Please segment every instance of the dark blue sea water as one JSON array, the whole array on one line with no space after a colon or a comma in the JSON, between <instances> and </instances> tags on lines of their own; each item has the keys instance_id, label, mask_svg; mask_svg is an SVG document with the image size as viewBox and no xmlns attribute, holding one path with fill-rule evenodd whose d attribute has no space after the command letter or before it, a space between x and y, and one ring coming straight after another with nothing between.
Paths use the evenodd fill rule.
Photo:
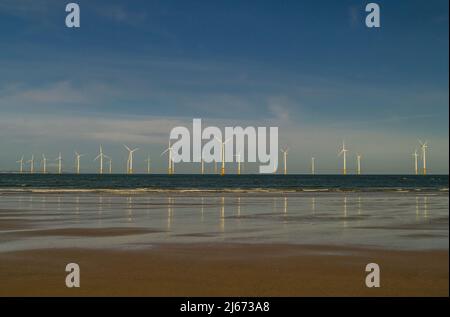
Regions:
<instances>
[{"instance_id":1,"label":"dark blue sea water","mask_svg":"<svg viewBox=\"0 0 450 317\"><path fill-rule=\"evenodd\" d=\"M449 182L448 175L411 176L405 175L313 175L227 175L223 176L209 175L129 175L67 174L60 175L48 174L0 174L0 190L25 189L78 189L87 190L106 189L173 190L209 190L218 191L223 190L227 191L240 190L306 191L310 190L331 191L342 191L351 190L358 191L421 190L434 190L447 191Z\"/></svg>"}]
</instances>

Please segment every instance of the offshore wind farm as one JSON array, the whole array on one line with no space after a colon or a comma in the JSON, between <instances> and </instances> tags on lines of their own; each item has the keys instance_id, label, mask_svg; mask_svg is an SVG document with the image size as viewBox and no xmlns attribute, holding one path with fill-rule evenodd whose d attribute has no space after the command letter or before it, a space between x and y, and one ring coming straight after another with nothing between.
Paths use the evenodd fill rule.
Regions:
<instances>
[{"instance_id":1,"label":"offshore wind farm","mask_svg":"<svg viewBox=\"0 0 450 317\"><path fill-rule=\"evenodd\" d=\"M34 154L32 154L30 160L24 162L24 156L20 156L20 159L16 161L18 169L10 172L22 174L27 173L36 173L41 174L54 173L58 174L69 173L81 174L81 165L80 158L89 154L80 154L74 150L75 156L73 168L70 168L63 171L62 163L63 159L60 151L56 160L58 163L54 171L47 171L47 160L45 154L42 154L41 165L41 170L36 172L34 167L35 163ZM226 164L235 166L234 171L229 173L241 175L241 164L246 161L241 160L245 153L233 154L234 162L226 162L225 157L225 145L230 139L223 141L217 139L220 145L220 159L209 164L214 164L214 170L210 169L210 174L217 174L223 176L226 174ZM419 155L416 148L412 155L414 160L411 164L411 174L418 175L427 175L427 165L426 160L428 148L428 141L423 142L418 139L421 151L420 157L422 162L421 170L419 174ZM139 148L130 149L127 145L123 145L128 154L126 157L126 166L124 170L117 169L113 174L134 174L133 161L134 154ZM108 173L113 175L112 162L112 158L104 154L102 145L100 145L98 154L93 160L99 162L98 174L104 174L104 161L108 159ZM289 148L287 146L280 149L281 155L281 159L278 167L272 174L288 175L287 163ZM348 149L343 141L338 156L343 158L341 172L338 167L335 173L325 173L328 174L338 174L347 175L347 155ZM168 163L167 174L170 175L175 174L175 163L173 159L173 149L169 141L169 147L162 152L161 156L167 154ZM362 175L361 162L362 154L356 153L356 166L353 174ZM151 174L150 163L151 165L150 153L146 159L142 161L146 167L142 173ZM316 171L316 157L312 157L310 175L320 174L320 170ZM202 158L199 164L201 176L205 174L205 162ZM307 171L296 170L289 173L291 174L308 174ZM217 163L221 163L220 173L218 172ZM407 156L405 152L405 161ZM28 163L29 169L26 169ZM381 173L386 175L389 173ZM190 174L196 174L191 172Z\"/></svg>"}]
</instances>

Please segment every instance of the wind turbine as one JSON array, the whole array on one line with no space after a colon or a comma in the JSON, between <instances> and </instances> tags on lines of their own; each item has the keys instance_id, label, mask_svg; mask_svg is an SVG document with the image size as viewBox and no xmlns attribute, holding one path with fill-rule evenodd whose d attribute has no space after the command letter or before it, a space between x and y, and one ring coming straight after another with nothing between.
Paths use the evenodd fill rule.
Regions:
<instances>
[{"instance_id":1,"label":"wind turbine","mask_svg":"<svg viewBox=\"0 0 450 317\"><path fill-rule=\"evenodd\" d=\"M104 155L104 158L108 160L109 166L108 165L109 174L112 174L112 158L111 158L108 156Z\"/></svg>"},{"instance_id":2,"label":"wind turbine","mask_svg":"<svg viewBox=\"0 0 450 317\"><path fill-rule=\"evenodd\" d=\"M201 160L201 174L203 175L205 170L204 167L204 161L202 157Z\"/></svg>"},{"instance_id":3,"label":"wind turbine","mask_svg":"<svg viewBox=\"0 0 450 317\"><path fill-rule=\"evenodd\" d=\"M24 157L22 156L20 160L16 161L16 163L20 163L20 171L21 175L23 173L23 169Z\"/></svg>"},{"instance_id":4,"label":"wind turbine","mask_svg":"<svg viewBox=\"0 0 450 317\"><path fill-rule=\"evenodd\" d=\"M100 159L100 168L99 173L102 174L103 174L103 160L106 156L105 154L104 156L103 150L101 145L100 144L100 148L99 151L100 149L99 155L93 160L95 161L99 159Z\"/></svg>"},{"instance_id":5,"label":"wind turbine","mask_svg":"<svg viewBox=\"0 0 450 317\"><path fill-rule=\"evenodd\" d=\"M172 152L173 150L169 139L169 147L162 152L161 155L161 156L165 154L167 151L168 155L168 175L172 175L173 173L174 167L172 159Z\"/></svg>"},{"instance_id":6,"label":"wind turbine","mask_svg":"<svg viewBox=\"0 0 450 317\"><path fill-rule=\"evenodd\" d=\"M47 169L46 166L47 160L44 154L42 154L42 161L41 159L42 170L43 174L46 174L47 173Z\"/></svg>"},{"instance_id":7,"label":"wind turbine","mask_svg":"<svg viewBox=\"0 0 450 317\"><path fill-rule=\"evenodd\" d=\"M241 173L241 155L239 152L238 154L233 156L237 157L238 161L238 169L237 174L240 175Z\"/></svg>"},{"instance_id":8,"label":"wind turbine","mask_svg":"<svg viewBox=\"0 0 450 317\"><path fill-rule=\"evenodd\" d=\"M225 149L224 147L226 143L230 140L232 139L230 138L229 138L222 142L222 140L216 137L215 138L219 143L220 141L221 147L221 176L225 175Z\"/></svg>"},{"instance_id":9,"label":"wind turbine","mask_svg":"<svg viewBox=\"0 0 450 317\"><path fill-rule=\"evenodd\" d=\"M79 154L79 153L75 151L76 161L76 173L79 174L80 174L80 158L86 154Z\"/></svg>"},{"instance_id":10,"label":"wind turbine","mask_svg":"<svg viewBox=\"0 0 450 317\"><path fill-rule=\"evenodd\" d=\"M359 154L357 154L357 175L361 175L361 155Z\"/></svg>"},{"instance_id":11,"label":"wind turbine","mask_svg":"<svg viewBox=\"0 0 450 317\"><path fill-rule=\"evenodd\" d=\"M412 155L414 158L414 163L415 175L418 175L418 156L417 149L415 149L415 151Z\"/></svg>"},{"instance_id":12,"label":"wind turbine","mask_svg":"<svg viewBox=\"0 0 450 317\"><path fill-rule=\"evenodd\" d=\"M30 160L26 162L29 163L30 163L30 173L33 174L34 172L34 155L32 155Z\"/></svg>"},{"instance_id":13,"label":"wind turbine","mask_svg":"<svg viewBox=\"0 0 450 317\"><path fill-rule=\"evenodd\" d=\"M311 160L311 174L314 175L315 175L315 157L312 157Z\"/></svg>"},{"instance_id":14,"label":"wind turbine","mask_svg":"<svg viewBox=\"0 0 450 317\"><path fill-rule=\"evenodd\" d=\"M284 147L286 148L279 150L283 153L284 169L284 175L288 174L287 173L287 156L289 149L288 147Z\"/></svg>"},{"instance_id":15,"label":"wind turbine","mask_svg":"<svg viewBox=\"0 0 450 317\"><path fill-rule=\"evenodd\" d=\"M147 159L144 161L147 162L147 174L151 174L150 173L151 162L150 155L148 155Z\"/></svg>"},{"instance_id":16,"label":"wind turbine","mask_svg":"<svg viewBox=\"0 0 450 317\"><path fill-rule=\"evenodd\" d=\"M338 155L339 156L343 155L343 174L345 175L347 174L346 161L346 154L348 151L345 147L345 141L343 141L342 146L342 148Z\"/></svg>"},{"instance_id":17,"label":"wind turbine","mask_svg":"<svg viewBox=\"0 0 450 317\"><path fill-rule=\"evenodd\" d=\"M418 140L421 146L422 151L423 167L423 175L425 175L427 174L426 159L426 152L428 147L427 143L429 142L427 141L423 142L420 140Z\"/></svg>"},{"instance_id":18,"label":"wind turbine","mask_svg":"<svg viewBox=\"0 0 450 317\"><path fill-rule=\"evenodd\" d=\"M59 154L57 158L55 160L59 161L58 162L58 174L61 174L62 172L62 161L61 152L59 152Z\"/></svg>"},{"instance_id":19,"label":"wind turbine","mask_svg":"<svg viewBox=\"0 0 450 317\"><path fill-rule=\"evenodd\" d=\"M127 162L127 173L129 174L133 174L133 153L138 150L139 150L139 148L131 149L128 146L124 145L124 146L128 151L129 152Z\"/></svg>"}]
</instances>

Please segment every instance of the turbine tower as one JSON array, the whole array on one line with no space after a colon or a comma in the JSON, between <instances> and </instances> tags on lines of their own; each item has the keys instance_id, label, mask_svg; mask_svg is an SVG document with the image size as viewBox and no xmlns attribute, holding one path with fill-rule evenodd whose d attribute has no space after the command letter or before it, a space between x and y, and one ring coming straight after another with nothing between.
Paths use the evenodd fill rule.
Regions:
<instances>
[{"instance_id":1,"label":"turbine tower","mask_svg":"<svg viewBox=\"0 0 450 317\"><path fill-rule=\"evenodd\" d=\"M105 154L104 156L103 150L101 145L100 144L100 148L99 151L100 149L99 155L93 160L95 161L99 159L100 159L100 166L99 173L102 174L103 174L103 160L106 156Z\"/></svg>"},{"instance_id":2,"label":"turbine tower","mask_svg":"<svg viewBox=\"0 0 450 317\"><path fill-rule=\"evenodd\" d=\"M131 149L126 145L123 146L129 151L127 162L127 173L129 174L133 174L133 153L138 150L139 150L139 148Z\"/></svg>"},{"instance_id":3,"label":"turbine tower","mask_svg":"<svg viewBox=\"0 0 450 317\"><path fill-rule=\"evenodd\" d=\"M347 174L346 161L346 154L348 151L345 147L345 141L343 141L342 146L342 148L338 155L339 156L343 155L343 175L345 175Z\"/></svg>"},{"instance_id":4,"label":"turbine tower","mask_svg":"<svg viewBox=\"0 0 450 317\"><path fill-rule=\"evenodd\" d=\"M42 168L42 173L45 174L47 173L47 167L46 169L47 161L47 160L44 154L42 154L42 158L41 162Z\"/></svg>"},{"instance_id":5,"label":"turbine tower","mask_svg":"<svg viewBox=\"0 0 450 317\"><path fill-rule=\"evenodd\" d=\"M79 154L79 153L75 151L76 161L76 173L79 174L80 174L80 158L86 154Z\"/></svg>"},{"instance_id":6,"label":"turbine tower","mask_svg":"<svg viewBox=\"0 0 450 317\"><path fill-rule=\"evenodd\" d=\"M204 161L202 157L201 159L201 174L204 175L204 170L205 172L204 165Z\"/></svg>"},{"instance_id":7,"label":"turbine tower","mask_svg":"<svg viewBox=\"0 0 450 317\"><path fill-rule=\"evenodd\" d=\"M104 155L104 158L108 160L108 168L109 174L112 174L112 158L108 157L110 156Z\"/></svg>"},{"instance_id":8,"label":"turbine tower","mask_svg":"<svg viewBox=\"0 0 450 317\"><path fill-rule=\"evenodd\" d=\"M414 158L414 165L415 175L418 175L418 156L419 156L417 152L417 149L415 149L415 151L412 155Z\"/></svg>"},{"instance_id":9,"label":"turbine tower","mask_svg":"<svg viewBox=\"0 0 450 317\"><path fill-rule=\"evenodd\" d=\"M61 174L62 172L62 161L61 152L59 152L59 156L54 160L57 160L58 162L58 174Z\"/></svg>"},{"instance_id":10,"label":"turbine tower","mask_svg":"<svg viewBox=\"0 0 450 317\"><path fill-rule=\"evenodd\" d=\"M217 141L221 144L221 176L224 176L225 174L225 144L232 138L229 138L223 142L222 141L222 140L216 137L215 137Z\"/></svg>"},{"instance_id":11,"label":"turbine tower","mask_svg":"<svg viewBox=\"0 0 450 317\"><path fill-rule=\"evenodd\" d=\"M359 154L357 154L357 175L361 175L361 155Z\"/></svg>"},{"instance_id":12,"label":"turbine tower","mask_svg":"<svg viewBox=\"0 0 450 317\"><path fill-rule=\"evenodd\" d=\"M23 169L24 157L22 156L20 160L19 160L15 162L20 164L20 168L19 169L21 175L23 173Z\"/></svg>"},{"instance_id":13,"label":"turbine tower","mask_svg":"<svg viewBox=\"0 0 450 317\"><path fill-rule=\"evenodd\" d=\"M288 174L287 173L287 156L289 149L290 148L286 147L285 148L280 150L283 154L284 170L284 175Z\"/></svg>"},{"instance_id":14,"label":"turbine tower","mask_svg":"<svg viewBox=\"0 0 450 317\"><path fill-rule=\"evenodd\" d=\"M427 141L423 142L420 140L418 140L421 146L422 151L423 169L423 175L425 175L427 174L426 157L426 152L428 147L427 143L428 143Z\"/></svg>"},{"instance_id":15,"label":"turbine tower","mask_svg":"<svg viewBox=\"0 0 450 317\"><path fill-rule=\"evenodd\" d=\"M30 160L26 162L29 163L30 163L30 173L33 174L34 172L34 155L32 155Z\"/></svg>"},{"instance_id":16,"label":"turbine tower","mask_svg":"<svg viewBox=\"0 0 450 317\"><path fill-rule=\"evenodd\" d=\"M174 167L172 159L172 151L173 151L170 140L169 139L169 144L168 148L164 150L161 154L161 156L165 154L167 151L168 155L168 175L172 175L174 170Z\"/></svg>"},{"instance_id":17,"label":"turbine tower","mask_svg":"<svg viewBox=\"0 0 450 317\"><path fill-rule=\"evenodd\" d=\"M315 175L315 157L312 157L311 160L311 174L314 175Z\"/></svg>"},{"instance_id":18,"label":"turbine tower","mask_svg":"<svg viewBox=\"0 0 450 317\"><path fill-rule=\"evenodd\" d=\"M241 155L239 152L238 154L233 156L237 157L238 161L237 160L238 164L238 168L237 173L239 176L241 173Z\"/></svg>"},{"instance_id":19,"label":"turbine tower","mask_svg":"<svg viewBox=\"0 0 450 317\"><path fill-rule=\"evenodd\" d=\"M151 162L150 155L148 155L147 159L144 161L147 162L147 174L151 174L150 173Z\"/></svg>"}]
</instances>

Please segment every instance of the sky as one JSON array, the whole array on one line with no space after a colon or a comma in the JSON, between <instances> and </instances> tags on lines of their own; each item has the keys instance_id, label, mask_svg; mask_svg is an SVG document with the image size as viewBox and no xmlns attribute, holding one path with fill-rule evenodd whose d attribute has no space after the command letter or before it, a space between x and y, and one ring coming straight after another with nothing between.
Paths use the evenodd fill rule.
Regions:
<instances>
[{"instance_id":1,"label":"sky","mask_svg":"<svg viewBox=\"0 0 450 317\"><path fill-rule=\"evenodd\" d=\"M204 126L279 126L279 145L290 147L288 165L290 173L308 173L314 155L317 173L339 173L343 160L336 155L344 138L348 148L348 168L352 173L356 167L356 153L361 154L363 172L377 174L404 174L413 172L413 152L419 145L417 139L429 140L428 171L435 174L448 174L449 134L449 66L448 1L376 1L381 7L381 28L365 27L365 6L369 1L352 0L332 1L252 1L248 0L208 1L156 1L78 0L81 12L81 28L67 28L65 7L69 0L0 0L0 171L18 170L17 159L46 154L50 171L55 169L58 152L62 152L65 172L74 171L74 151L88 154L81 159L83 172L95 172L99 164L93 160L101 143L106 154L112 157L114 172L125 172L127 153L122 144L140 148L135 154L135 172L145 172L145 160L150 154L153 172L166 172L167 158L161 154L167 146L170 130L177 125L191 127L193 118L202 118ZM177 172L199 172L198 164L177 164ZM245 172L256 172L259 164L248 164Z\"/></svg>"}]
</instances>

